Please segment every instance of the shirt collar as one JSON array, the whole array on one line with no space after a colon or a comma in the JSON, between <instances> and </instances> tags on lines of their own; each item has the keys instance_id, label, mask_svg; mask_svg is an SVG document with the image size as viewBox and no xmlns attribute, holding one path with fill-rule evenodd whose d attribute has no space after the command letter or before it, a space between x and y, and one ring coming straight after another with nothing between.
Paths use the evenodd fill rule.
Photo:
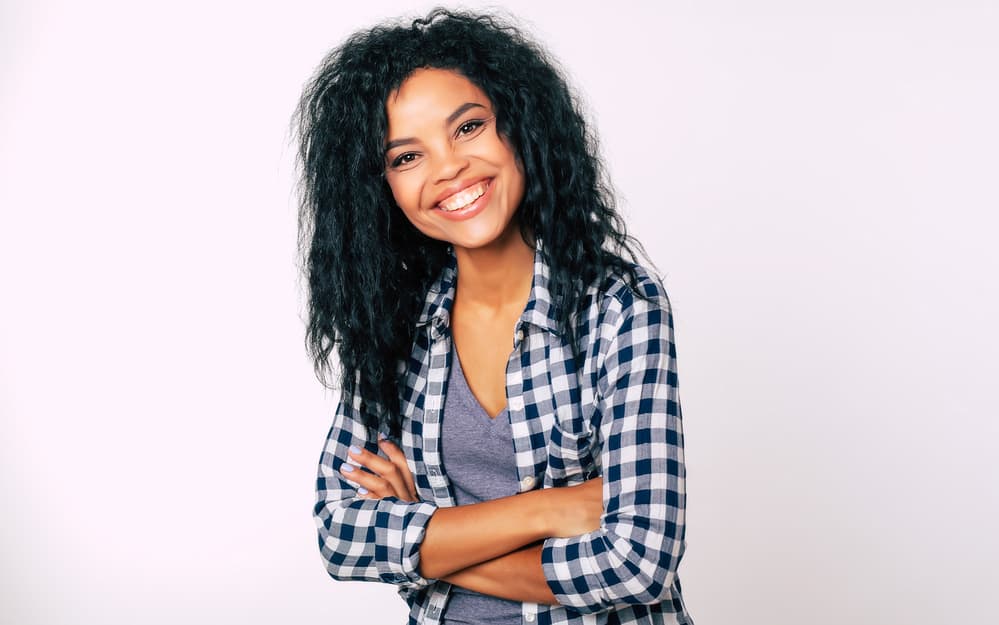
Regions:
<instances>
[{"instance_id":1,"label":"shirt collar","mask_svg":"<svg viewBox=\"0 0 999 625\"><path fill-rule=\"evenodd\" d=\"M558 311L548 287L549 283L550 268L546 260L542 242L539 238L535 246L534 271L531 292L526 306L520 320L556 334L560 334ZM423 308L417 322L417 326L425 326L431 323L439 327L449 326L451 309L453 304L457 280L457 260L453 248L449 246L449 255L438 278L429 288Z\"/></svg>"}]
</instances>

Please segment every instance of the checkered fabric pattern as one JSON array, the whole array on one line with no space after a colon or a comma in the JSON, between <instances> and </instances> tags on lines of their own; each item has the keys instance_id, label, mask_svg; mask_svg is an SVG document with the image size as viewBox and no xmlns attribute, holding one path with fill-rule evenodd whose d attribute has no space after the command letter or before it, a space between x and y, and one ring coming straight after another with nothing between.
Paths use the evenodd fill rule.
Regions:
<instances>
[{"instance_id":1,"label":"checkered fabric pattern","mask_svg":"<svg viewBox=\"0 0 999 625\"><path fill-rule=\"evenodd\" d=\"M685 548L685 475L681 419L670 303L660 281L639 266L640 287L650 302L637 297L621 278L612 276L590 289L587 313L576 320L582 357L578 366L560 332L548 285L549 271L539 244L535 257L535 275L529 302L515 329L514 345L507 371L507 396L518 476L522 491L576 484L602 474L605 511L600 528L582 536L546 539L542 557L545 578L561 606L523 603L523 623L544 625L647 624L692 624L683 603L677 569ZM332 578L380 581L395 584L410 606L410 625L438 625L452 587L444 581L423 579L418 572L419 550L427 523L437 508L455 506L441 456L441 423L451 355L449 317L457 279L454 255L428 294L409 361L400 363L403 431L399 441L416 481L420 502L359 499L353 486L340 477L339 470L352 444L377 453L377 443L366 436L358 398L342 397L320 461L315 511L321 552Z\"/></svg>"}]
</instances>

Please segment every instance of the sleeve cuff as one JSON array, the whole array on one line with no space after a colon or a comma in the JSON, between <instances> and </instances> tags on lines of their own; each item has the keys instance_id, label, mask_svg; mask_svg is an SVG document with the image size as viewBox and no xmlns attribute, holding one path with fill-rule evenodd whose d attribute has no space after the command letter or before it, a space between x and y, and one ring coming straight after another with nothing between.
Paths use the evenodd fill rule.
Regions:
<instances>
[{"instance_id":1,"label":"sleeve cuff","mask_svg":"<svg viewBox=\"0 0 999 625\"><path fill-rule=\"evenodd\" d=\"M437 506L429 502L410 503L392 499L384 499L380 503L375 525L376 530L375 542L376 548L375 560L378 564L380 579L385 582L415 588L423 588L431 582L419 574L420 548L425 537L426 527ZM387 552L381 555L376 552L382 548Z\"/></svg>"},{"instance_id":2,"label":"sleeve cuff","mask_svg":"<svg viewBox=\"0 0 999 625\"><path fill-rule=\"evenodd\" d=\"M591 542L596 537L594 533L568 538L549 538L544 541L542 553L542 564L545 577L549 587L559 604L582 613L591 613L606 610L606 602L603 596L601 578L593 568L594 557Z\"/></svg>"}]
</instances>

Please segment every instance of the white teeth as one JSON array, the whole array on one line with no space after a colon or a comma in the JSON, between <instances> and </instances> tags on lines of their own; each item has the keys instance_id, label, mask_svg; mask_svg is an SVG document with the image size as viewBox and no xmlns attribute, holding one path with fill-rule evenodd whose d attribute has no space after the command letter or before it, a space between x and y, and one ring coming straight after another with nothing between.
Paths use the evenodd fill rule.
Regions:
<instances>
[{"instance_id":1,"label":"white teeth","mask_svg":"<svg viewBox=\"0 0 999 625\"><path fill-rule=\"evenodd\" d=\"M488 187L488 181L485 181L461 191L453 195L438 204L440 208L448 212L452 212L466 207L483 195Z\"/></svg>"}]
</instances>

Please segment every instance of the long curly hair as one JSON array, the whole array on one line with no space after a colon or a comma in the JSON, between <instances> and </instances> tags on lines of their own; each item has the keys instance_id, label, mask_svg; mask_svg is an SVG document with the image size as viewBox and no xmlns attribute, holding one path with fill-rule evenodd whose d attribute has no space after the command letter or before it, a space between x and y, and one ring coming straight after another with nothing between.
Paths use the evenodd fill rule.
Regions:
<instances>
[{"instance_id":1,"label":"long curly hair","mask_svg":"<svg viewBox=\"0 0 999 625\"><path fill-rule=\"evenodd\" d=\"M300 190L299 247L308 288L306 345L318 378L329 387L334 373L329 358L335 347L340 361L338 382L346 396L359 398L366 426L399 433L400 363L409 358L415 336L415 326L428 289L449 258L449 243L426 237L414 227L396 205L383 174L387 121L384 103L416 68L456 70L485 92L494 108L498 132L510 141L524 169L525 190L518 214L522 237L539 237L551 272L549 284L561 329L579 355L573 319L586 305L585 290L612 271L635 287L636 248L648 260L640 244L627 234L580 105L550 55L508 21L493 15L479 15L439 8L411 23L389 23L355 33L327 55L305 87L293 121L299 143Z\"/></svg>"}]
</instances>

